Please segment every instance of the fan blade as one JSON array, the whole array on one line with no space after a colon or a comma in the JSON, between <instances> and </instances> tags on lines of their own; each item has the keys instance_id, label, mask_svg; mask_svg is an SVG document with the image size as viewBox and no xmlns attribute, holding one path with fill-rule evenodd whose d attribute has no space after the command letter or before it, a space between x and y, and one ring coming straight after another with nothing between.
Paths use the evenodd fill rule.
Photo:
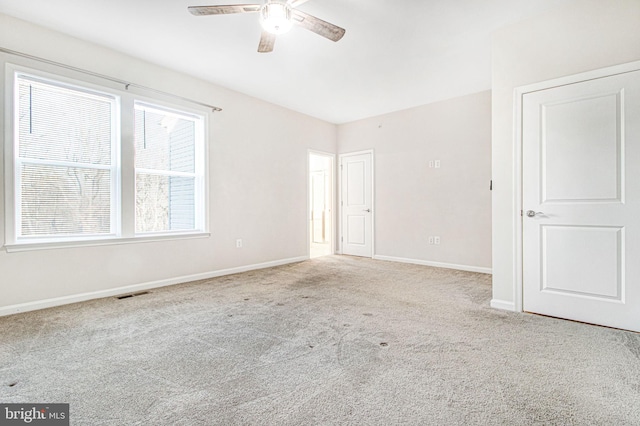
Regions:
<instances>
[{"instance_id":1,"label":"fan blade","mask_svg":"<svg viewBox=\"0 0 640 426\"><path fill-rule=\"evenodd\" d=\"M307 2L309 0L288 0L289 5L292 7L296 7L302 4Z\"/></svg>"},{"instance_id":2,"label":"fan blade","mask_svg":"<svg viewBox=\"0 0 640 426\"><path fill-rule=\"evenodd\" d=\"M240 4L238 5L231 5L209 6L189 6L188 9L190 13L197 16L212 15L232 14L237 13L246 13L257 12L261 9L261 5L253 4Z\"/></svg>"},{"instance_id":3,"label":"fan blade","mask_svg":"<svg viewBox=\"0 0 640 426\"><path fill-rule=\"evenodd\" d=\"M276 38L276 35L263 30L261 36L261 38L259 43L258 52L263 53L268 53L273 51Z\"/></svg>"},{"instance_id":4,"label":"fan blade","mask_svg":"<svg viewBox=\"0 0 640 426\"><path fill-rule=\"evenodd\" d=\"M341 39L345 35L346 30L333 24L327 22L306 13L296 10L292 10L292 22L297 25L320 35L335 42Z\"/></svg>"}]
</instances>

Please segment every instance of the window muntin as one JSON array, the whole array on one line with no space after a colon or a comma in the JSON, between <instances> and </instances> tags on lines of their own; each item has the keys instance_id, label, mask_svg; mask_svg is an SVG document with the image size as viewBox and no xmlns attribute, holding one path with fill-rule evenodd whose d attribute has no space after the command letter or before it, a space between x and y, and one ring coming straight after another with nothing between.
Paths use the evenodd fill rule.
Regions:
<instances>
[{"instance_id":1,"label":"window muntin","mask_svg":"<svg viewBox=\"0 0 640 426\"><path fill-rule=\"evenodd\" d=\"M116 233L116 221L117 204L116 193L118 136L115 130L117 126L117 96L69 86L62 83L42 80L32 76L18 73L15 78L15 148L16 152L14 168L16 199L16 236L17 240L30 238L67 239L75 236L112 235Z\"/></svg>"}]
</instances>

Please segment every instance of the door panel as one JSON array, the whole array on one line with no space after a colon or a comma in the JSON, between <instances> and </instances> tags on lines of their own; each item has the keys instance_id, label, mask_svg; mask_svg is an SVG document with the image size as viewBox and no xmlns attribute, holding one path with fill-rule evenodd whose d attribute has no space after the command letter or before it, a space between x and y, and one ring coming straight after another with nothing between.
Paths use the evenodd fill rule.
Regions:
<instances>
[{"instance_id":1,"label":"door panel","mask_svg":"<svg viewBox=\"0 0 640 426\"><path fill-rule=\"evenodd\" d=\"M342 181L341 192L343 225L342 236L342 250L344 254L368 257L372 257L373 253L372 202L373 198L372 191L372 153L347 155L341 157Z\"/></svg>"},{"instance_id":2,"label":"door panel","mask_svg":"<svg viewBox=\"0 0 640 426\"><path fill-rule=\"evenodd\" d=\"M365 179L366 159L350 159L344 164L346 167L347 182L346 191L347 189L346 198L347 206L364 206L366 203L367 194L366 196L366 185Z\"/></svg>"},{"instance_id":3,"label":"door panel","mask_svg":"<svg viewBox=\"0 0 640 426\"><path fill-rule=\"evenodd\" d=\"M640 135L640 71L636 71L525 94L523 101L523 307L526 311L609 326L640 331L640 251Z\"/></svg>"},{"instance_id":4,"label":"door panel","mask_svg":"<svg viewBox=\"0 0 640 426\"><path fill-rule=\"evenodd\" d=\"M621 92L604 94L593 98L574 99L542 106L542 151L542 163L544 186L544 201L573 201L577 200L594 201L619 201L621 178L620 172L621 154L622 117L618 112L621 105Z\"/></svg>"},{"instance_id":5,"label":"door panel","mask_svg":"<svg viewBox=\"0 0 640 426\"><path fill-rule=\"evenodd\" d=\"M616 300L621 300L622 278L622 243L623 229L619 227L546 226L542 226L542 291L549 292L563 293L569 296L574 295L579 295ZM593 262L586 262L582 260L593 258ZM565 255L571 253L570 257Z\"/></svg>"},{"instance_id":6,"label":"door panel","mask_svg":"<svg viewBox=\"0 0 640 426\"><path fill-rule=\"evenodd\" d=\"M365 235L366 223L366 217L359 215L351 215L348 217L347 230L347 243L350 245L358 244L359 245L364 245L367 239Z\"/></svg>"}]
</instances>

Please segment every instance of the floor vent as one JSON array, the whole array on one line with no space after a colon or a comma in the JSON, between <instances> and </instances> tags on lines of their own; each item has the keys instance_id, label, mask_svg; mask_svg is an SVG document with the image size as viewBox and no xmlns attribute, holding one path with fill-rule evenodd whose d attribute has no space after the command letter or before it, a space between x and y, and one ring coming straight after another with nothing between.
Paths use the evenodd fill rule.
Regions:
<instances>
[{"instance_id":1,"label":"floor vent","mask_svg":"<svg viewBox=\"0 0 640 426\"><path fill-rule=\"evenodd\" d=\"M120 300L123 299L139 296L149 294L149 291L141 291L143 292L139 292L125 295L119 296L115 297Z\"/></svg>"}]
</instances>

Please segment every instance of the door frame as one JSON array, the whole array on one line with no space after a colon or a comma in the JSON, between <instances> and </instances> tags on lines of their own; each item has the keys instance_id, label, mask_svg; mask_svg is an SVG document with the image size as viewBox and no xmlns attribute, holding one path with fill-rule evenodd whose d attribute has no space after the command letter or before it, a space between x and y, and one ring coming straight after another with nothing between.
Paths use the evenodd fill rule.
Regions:
<instances>
[{"instance_id":1,"label":"door frame","mask_svg":"<svg viewBox=\"0 0 640 426\"><path fill-rule=\"evenodd\" d=\"M343 203L342 183L342 161L344 157L366 154L371 154L371 200L372 204L371 221L371 258L375 258L376 253L375 248L375 216L376 212L375 193L375 162L374 149L364 150L338 154L338 163L339 167L338 180L339 206L340 212L339 216L338 243L338 254L343 254L343 211L342 207Z\"/></svg>"},{"instance_id":2,"label":"door frame","mask_svg":"<svg viewBox=\"0 0 640 426\"><path fill-rule=\"evenodd\" d=\"M523 184L523 128L523 96L529 93L601 78L628 73L640 70L640 61L631 62L581 73L519 87L514 89L514 132L513 136L514 144L513 162L514 166L513 175L514 189L513 196L514 238L513 242L514 254L513 298L514 302L513 307L509 309L518 312L523 312L524 273L523 266Z\"/></svg>"},{"instance_id":3,"label":"door frame","mask_svg":"<svg viewBox=\"0 0 640 426\"><path fill-rule=\"evenodd\" d=\"M330 235L330 241L329 243L332 255L336 253L336 238L337 232L336 225L336 207L337 203L336 192L336 154L320 150L308 149L306 159L306 192L307 190L306 225L307 259L311 259L311 204L310 171L310 159L311 155L321 156L330 158L331 170L330 169L331 185L331 195L330 199L331 205L331 215L332 227Z\"/></svg>"}]
</instances>

